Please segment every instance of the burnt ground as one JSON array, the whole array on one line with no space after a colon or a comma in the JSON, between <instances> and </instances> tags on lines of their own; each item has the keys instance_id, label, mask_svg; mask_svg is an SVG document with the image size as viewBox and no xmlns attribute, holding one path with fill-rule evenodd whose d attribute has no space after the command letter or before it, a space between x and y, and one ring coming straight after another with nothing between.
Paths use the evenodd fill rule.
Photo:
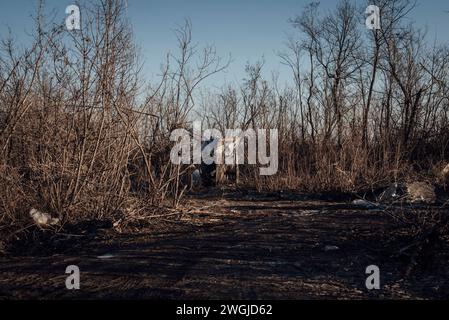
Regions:
<instances>
[{"instance_id":1,"label":"burnt ground","mask_svg":"<svg viewBox=\"0 0 449 320\"><path fill-rule=\"evenodd\" d=\"M5 299L445 299L449 298L449 242L444 241L421 255L413 271L409 273L414 247L406 248L414 238L408 230L384 213L354 206L346 199L338 200L300 196L259 196L248 194L209 195L189 198L184 208L178 215L150 220L152 222L121 233L107 227L83 226L66 230L61 234L46 233L29 235L26 240L17 241L6 256L0 258L0 298ZM365 267L375 264L381 269L381 291L368 291L365 286ZM68 265L78 265L81 271L81 291L68 291L65 287L65 270ZM105 255L112 255L107 259L99 259ZM329 246L339 247L329 251Z\"/></svg>"}]
</instances>

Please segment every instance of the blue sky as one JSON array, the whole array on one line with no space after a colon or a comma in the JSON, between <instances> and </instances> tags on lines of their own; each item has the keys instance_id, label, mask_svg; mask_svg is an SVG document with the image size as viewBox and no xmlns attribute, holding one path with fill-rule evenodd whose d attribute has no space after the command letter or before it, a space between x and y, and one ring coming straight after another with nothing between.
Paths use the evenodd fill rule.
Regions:
<instances>
[{"instance_id":1,"label":"blue sky","mask_svg":"<svg viewBox=\"0 0 449 320\"><path fill-rule=\"evenodd\" d=\"M232 53L233 63L225 74L220 74L209 80L210 84L219 86L226 82L239 82L244 76L244 67L247 62L255 62L265 57L265 76L269 77L272 70L279 70L281 79L288 79L288 70L280 64L276 52L282 51L287 35L295 32L288 23L288 19L300 14L303 7L310 0L129 0L129 16L134 28L137 42L145 63L144 72L151 77L158 73L160 65L164 60L166 52L176 50L176 42L173 31L177 24L182 24L184 18L189 18L193 25L193 41L199 44L214 44L219 54L224 57ZM449 10L448 0L422 0L411 16L418 25L427 27L429 37L437 37L439 41L449 43L449 15L443 11ZM32 30L30 15L34 12L36 0L2 0L0 7L0 31L3 36L8 25L19 39L25 39L27 30ZM75 2L68 0L46 0L46 8L52 9L64 19L66 7ZM335 6L336 0L321 0L321 10L329 10ZM366 1L355 1L362 4Z\"/></svg>"}]
</instances>

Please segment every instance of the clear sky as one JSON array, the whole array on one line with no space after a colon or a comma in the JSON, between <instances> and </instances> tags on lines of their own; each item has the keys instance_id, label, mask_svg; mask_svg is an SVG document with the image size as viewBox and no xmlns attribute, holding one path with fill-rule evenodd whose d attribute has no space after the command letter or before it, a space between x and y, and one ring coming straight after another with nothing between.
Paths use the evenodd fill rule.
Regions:
<instances>
[{"instance_id":1,"label":"clear sky","mask_svg":"<svg viewBox=\"0 0 449 320\"><path fill-rule=\"evenodd\" d=\"M144 71L150 77L158 73L160 65L164 60L166 52L176 50L176 41L172 30L186 18L190 19L193 25L193 41L199 44L214 44L219 54L225 58L231 53L234 61L226 73L216 76L208 82L219 86L226 82L239 82L244 76L244 67L247 62L256 62L264 57L267 78L272 70L280 70L281 79L286 79L288 72L286 68L281 66L276 53L283 50L287 35L294 32L287 20L301 13L302 8L311 0L129 0L128 14L135 30L136 40L140 48L145 64ZM427 27L429 38L437 37L439 41L449 43L449 14L444 12L449 9L448 0L421 0L418 7L411 16L419 26ZM9 26L17 38L26 37L25 31L32 28L30 16L34 11L36 0L2 0L0 6L0 31L3 36ZM69 0L46 0L46 8L52 9L64 19L66 7L76 1ZM335 6L336 0L321 0L321 10L329 10ZM363 5L365 0L354 1Z\"/></svg>"}]
</instances>

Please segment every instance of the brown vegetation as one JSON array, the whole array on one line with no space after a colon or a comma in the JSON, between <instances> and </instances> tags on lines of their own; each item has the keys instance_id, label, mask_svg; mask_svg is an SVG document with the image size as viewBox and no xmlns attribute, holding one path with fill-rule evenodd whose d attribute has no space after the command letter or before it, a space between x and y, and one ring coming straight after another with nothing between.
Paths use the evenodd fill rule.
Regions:
<instances>
[{"instance_id":1,"label":"brown vegetation","mask_svg":"<svg viewBox=\"0 0 449 320\"><path fill-rule=\"evenodd\" d=\"M261 190L355 191L373 188L416 175L432 171L432 167L448 156L448 94L449 50L446 46L427 47L422 32L405 23L413 4L407 0L377 1L382 11L383 30L370 32L357 25L358 9L347 1L340 2L334 12L322 16L316 3L309 5L291 24L300 31L298 38L290 40L286 51L279 56L293 71L294 85L281 90L276 79L269 83L260 75L264 64L247 65L247 78L240 88L227 87L218 95L211 94L199 107L193 92L204 79L226 67L211 46L200 52L192 43L190 22L176 32L180 50L177 57L168 56L160 83L145 85L139 74L140 65L129 26L124 17L124 2L117 0L103 0L99 6L91 5L80 32L67 32L63 27L45 19L40 10L35 18L36 25L33 45L21 53L10 39L4 39L1 64L0 109L0 164L2 188L0 192L3 225L24 219L31 208L46 210L66 221L87 217L112 215L126 208L135 191L148 202L158 205L171 198L176 205L186 190L181 175L191 172L191 167L173 166L169 160L171 130L188 127L196 109L202 108L203 122L214 128L278 128L280 136L280 171L276 176L261 178L250 165L243 169L241 182ZM201 61L195 71L192 64Z\"/></svg>"}]
</instances>

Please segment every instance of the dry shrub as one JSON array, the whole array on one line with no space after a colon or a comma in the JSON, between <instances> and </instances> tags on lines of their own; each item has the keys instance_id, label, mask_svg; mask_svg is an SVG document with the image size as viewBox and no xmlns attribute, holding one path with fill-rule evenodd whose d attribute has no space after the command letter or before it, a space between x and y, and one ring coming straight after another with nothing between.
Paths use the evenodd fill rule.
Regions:
<instances>
[{"instance_id":1,"label":"dry shrub","mask_svg":"<svg viewBox=\"0 0 449 320\"><path fill-rule=\"evenodd\" d=\"M29 48L22 50L11 40L4 40L0 65L0 124L1 202L0 220L2 225L12 222L26 226L30 209L34 208L48 213L66 223L97 218L109 219L129 211L129 204L136 196L145 207L167 205L167 199L176 206L186 190L180 178L192 168L173 165L169 159L171 146L170 134L174 129L186 127L193 102L193 91L204 79L226 67L210 46L197 55L197 47L192 44L190 22L175 32L179 41L180 57L169 57L159 83L148 83L142 96L143 80L140 75L141 68L131 29L125 14L126 2L122 0L102 0L99 2L87 2L83 8L82 29L78 32L68 32L64 25L45 20L42 3L35 19L34 41Z\"/></svg>"},{"instance_id":2,"label":"dry shrub","mask_svg":"<svg viewBox=\"0 0 449 320\"><path fill-rule=\"evenodd\" d=\"M0 190L0 212L2 213L0 216L0 225L10 225L17 221L23 221L23 218L28 215L27 210L29 204L34 202L32 196L27 194L23 187L22 177L19 174L16 169L4 165L0 165L0 184L2 187Z\"/></svg>"},{"instance_id":3,"label":"dry shrub","mask_svg":"<svg viewBox=\"0 0 449 320\"><path fill-rule=\"evenodd\" d=\"M320 18L314 5L307 7L303 15L291 21L299 31L299 39L289 43L288 52L280 57L293 72L294 83L283 88L275 76L271 82L263 78L263 63L247 64L245 80L239 87L227 86L218 94L205 94L201 110L194 93L202 81L229 65L218 57L212 46L200 50L192 41L190 21L175 31L180 51L176 57L168 56L159 81L144 82L140 74L141 67L128 19L124 16L126 2L122 0L102 0L88 4L84 10L82 31L71 33L66 31L64 25L45 21L41 10L37 15L33 43L22 52L12 40L4 39L0 62L0 121L1 205L0 220L3 224L26 221L28 211L33 207L59 217L64 223L93 218L110 218L127 210L135 198L146 207L177 206L187 190L183 179L193 170L191 166L175 166L169 160L171 146L170 133L179 128L190 129L194 110L209 129L277 129L279 133L279 172L273 177L260 177L258 167L242 166L241 184L263 190L275 190L352 192L412 179L431 165L448 157L449 123L447 104L449 65L448 48L428 48L421 39L419 32L409 28L402 13L410 11L410 1L396 0L394 5L382 0L385 21L394 16L391 27L372 37L361 37L358 29L356 8L346 0ZM390 30L405 30L401 36ZM340 35L347 30L352 31L345 38ZM308 65L302 65L303 57L307 57ZM337 56L346 56L344 62Z\"/></svg>"}]
</instances>

